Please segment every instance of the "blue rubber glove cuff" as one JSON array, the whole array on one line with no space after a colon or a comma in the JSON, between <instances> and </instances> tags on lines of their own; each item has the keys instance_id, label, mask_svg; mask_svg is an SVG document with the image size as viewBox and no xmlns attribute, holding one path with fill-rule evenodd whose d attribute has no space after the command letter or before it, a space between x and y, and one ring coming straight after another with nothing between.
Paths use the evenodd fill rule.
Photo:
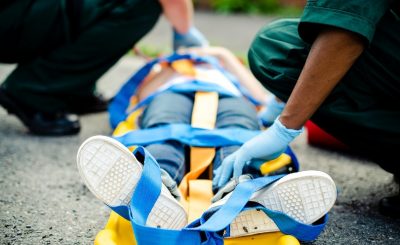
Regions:
<instances>
[{"instance_id":1,"label":"blue rubber glove cuff","mask_svg":"<svg viewBox=\"0 0 400 245\"><path fill-rule=\"evenodd\" d=\"M178 33L174 28L173 33L173 47L175 51L180 48L183 47L204 46L208 46L209 43L202 33L196 28L192 26L187 33L184 34Z\"/></svg>"},{"instance_id":2,"label":"blue rubber glove cuff","mask_svg":"<svg viewBox=\"0 0 400 245\"><path fill-rule=\"evenodd\" d=\"M259 113L258 112L258 117L261 122L262 125L266 127L271 126L279 115L280 115L284 108L286 104L282 102L277 101L276 97L272 96L267 100L265 108Z\"/></svg>"},{"instance_id":3,"label":"blue rubber glove cuff","mask_svg":"<svg viewBox=\"0 0 400 245\"><path fill-rule=\"evenodd\" d=\"M287 141L287 145L288 144L304 131L304 127L303 127L299 129L289 129L284 126L279 119L279 118L280 117L276 118L271 128L275 127L275 131L285 140Z\"/></svg>"}]
</instances>

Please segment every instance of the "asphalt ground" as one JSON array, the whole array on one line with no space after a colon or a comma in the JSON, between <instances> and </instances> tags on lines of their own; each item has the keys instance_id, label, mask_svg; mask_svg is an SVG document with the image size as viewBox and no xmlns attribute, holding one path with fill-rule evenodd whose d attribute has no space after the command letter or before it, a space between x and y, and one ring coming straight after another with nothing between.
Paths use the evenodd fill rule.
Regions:
<instances>
[{"instance_id":1,"label":"asphalt ground","mask_svg":"<svg viewBox=\"0 0 400 245\"><path fill-rule=\"evenodd\" d=\"M82 130L79 135L64 137L41 137L30 135L24 127L14 116L10 116L0 107L0 244L91 244L96 234L106 223L109 213L108 208L95 198L83 184L79 177L75 159L78 147L87 138L94 135L110 135L112 131L109 125L107 113L92 114L81 117ZM353 156L308 146L305 133L293 142L292 146L300 161L302 170L321 170L331 175L339 190L338 200L329 215L330 219L325 230L313 244L400 244L400 221L380 215L377 210L378 201L385 196L396 193L398 188L393 182L392 175L384 171L375 164L364 159ZM255 17L240 15L218 15L207 13L197 13L195 21L196 25L205 33L213 45L219 45L227 47L239 54L245 54L256 32L272 18L265 17ZM121 85L144 61L140 58L127 55L99 80L99 90L110 98ZM153 31L143 40L142 45L159 49L169 49L171 42L171 34L169 26L162 19ZM14 65L0 65L0 82L13 69Z\"/></svg>"}]
</instances>

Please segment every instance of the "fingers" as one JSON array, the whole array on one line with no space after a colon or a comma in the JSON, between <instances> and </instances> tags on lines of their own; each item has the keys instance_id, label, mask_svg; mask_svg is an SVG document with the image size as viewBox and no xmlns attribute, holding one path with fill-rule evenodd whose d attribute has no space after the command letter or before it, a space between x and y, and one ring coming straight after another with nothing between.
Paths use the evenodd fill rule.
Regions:
<instances>
[{"instance_id":1,"label":"fingers","mask_svg":"<svg viewBox=\"0 0 400 245\"><path fill-rule=\"evenodd\" d=\"M221 166L222 170L221 168L220 178L219 178L217 183L218 188L220 188L226 184L228 182L232 175L233 170L233 166L236 156L236 154L234 153L225 158Z\"/></svg>"},{"instance_id":2,"label":"fingers","mask_svg":"<svg viewBox=\"0 0 400 245\"><path fill-rule=\"evenodd\" d=\"M220 178L222 166L219 167L215 170L213 172L213 178L212 185L216 187L218 187L218 182Z\"/></svg>"},{"instance_id":3,"label":"fingers","mask_svg":"<svg viewBox=\"0 0 400 245\"><path fill-rule=\"evenodd\" d=\"M247 163L246 159L244 159L240 154L238 157L237 156L233 165L234 166L233 171L233 178L238 177L243 174L243 169L246 163Z\"/></svg>"}]
</instances>

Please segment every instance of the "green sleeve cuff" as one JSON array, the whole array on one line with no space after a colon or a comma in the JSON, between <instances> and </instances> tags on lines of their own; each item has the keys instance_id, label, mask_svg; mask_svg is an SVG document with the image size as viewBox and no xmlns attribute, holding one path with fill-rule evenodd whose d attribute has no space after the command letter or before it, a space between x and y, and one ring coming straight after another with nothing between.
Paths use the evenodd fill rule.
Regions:
<instances>
[{"instance_id":1,"label":"green sleeve cuff","mask_svg":"<svg viewBox=\"0 0 400 245\"><path fill-rule=\"evenodd\" d=\"M358 15L354 13L348 12L341 10L316 6L306 6L300 21L298 29L300 37L306 42L312 43L318 34L322 26L329 26L336 27L350 31L360 35L360 36L364 38L367 43L371 42L375 32L375 23L373 23L368 19L362 16Z\"/></svg>"}]
</instances>

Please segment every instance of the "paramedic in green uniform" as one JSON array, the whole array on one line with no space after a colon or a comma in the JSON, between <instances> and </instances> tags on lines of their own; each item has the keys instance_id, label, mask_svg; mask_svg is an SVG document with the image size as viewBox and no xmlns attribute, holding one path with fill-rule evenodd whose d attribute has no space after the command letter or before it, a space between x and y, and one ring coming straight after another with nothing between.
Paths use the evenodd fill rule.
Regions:
<instances>
[{"instance_id":1,"label":"paramedic in green uniform","mask_svg":"<svg viewBox=\"0 0 400 245\"><path fill-rule=\"evenodd\" d=\"M206 43L205 38L191 24L193 8L191 0L107 0L59 0L55 1L43 0L1 0L0 5L0 63L18 63L17 67L0 86L0 105L18 117L32 133L44 135L63 135L79 133L80 126L77 114L101 111L106 109L108 102L95 92L96 81L148 32L157 22L159 15L163 12L174 28L174 46L194 46Z\"/></svg>"},{"instance_id":2,"label":"paramedic in green uniform","mask_svg":"<svg viewBox=\"0 0 400 245\"><path fill-rule=\"evenodd\" d=\"M384 169L394 174L395 180L399 181L400 171L399 151L400 147L400 2L383 0L339 0L333 1L325 0L313 1L309 0L300 20L279 20L265 27L258 33L249 50L249 61L252 72L265 87L286 104L280 115L268 129L245 144L237 151L225 159L222 165L216 172L218 185L223 185L232 176L240 175L244 166L249 163L250 159L259 158L267 160L277 157L297 135L301 133L304 124L309 119L356 151L378 163ZM382 213L395 217L400 217L400 196L381 199L380 208Z\"/></svg>"}]
</instances>

